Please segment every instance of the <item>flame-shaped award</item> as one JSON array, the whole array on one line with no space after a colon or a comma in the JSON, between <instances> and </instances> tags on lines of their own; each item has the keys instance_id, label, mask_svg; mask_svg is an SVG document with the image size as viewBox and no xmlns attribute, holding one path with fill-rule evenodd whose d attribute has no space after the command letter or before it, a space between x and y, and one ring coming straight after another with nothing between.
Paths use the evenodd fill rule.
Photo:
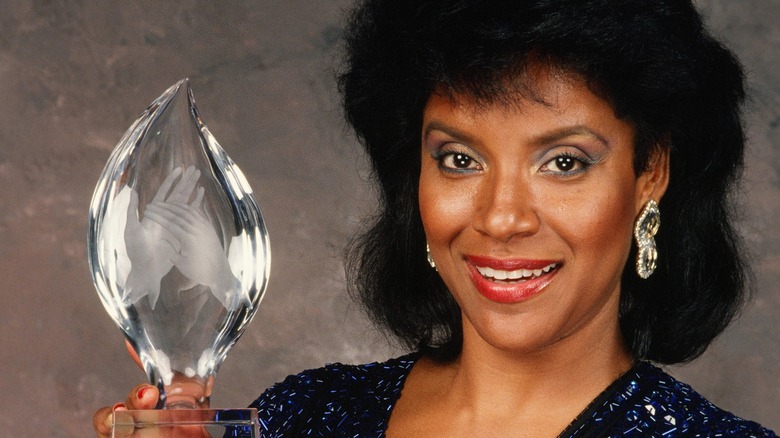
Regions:
<instances>
[{"instance_id":1,"label":"flame-shaped award","mask_svg":"<svg viewBox=\"0 0 780 438\"><path fill-rule=\"evenodd\" d=\"M216 141L198 115L188 80L184 79L175 84L153 102L125 134L112 153L99 179L91 203L89 218L88 257L94 283L105 308L136 350L150 381L160 389L160 405L167 421L176 416L174 410L187 409L186 422L191 425L196 417L210 421L233 420L254 422L241 431L256 428L256 412L207 409L216 371L255 313L266 288L270 265L269 241L264 223L251 189L242 173ZM142 421L158 418L147 410L145 415L131 419L137 429ZM193 409L205 412L200 418Z\"/></svg>"}]
</instances>

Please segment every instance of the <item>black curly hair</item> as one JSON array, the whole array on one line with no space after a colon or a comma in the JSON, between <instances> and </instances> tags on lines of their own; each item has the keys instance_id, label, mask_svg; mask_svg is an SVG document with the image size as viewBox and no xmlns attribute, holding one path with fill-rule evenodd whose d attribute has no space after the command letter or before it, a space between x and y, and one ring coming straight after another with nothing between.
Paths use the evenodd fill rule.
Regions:
<instances>
[{"instance_id":1,"label":"black curly hair","mask_svg":"<svg viewBox=\"0 0 780 438\"><path fill-rule=\"evenodd\" d=\"M734 55L708 33L690 0L365 0L354 9L347 25L345 60L339 83L347 118L370 157L380 195L380 210L366 230L353 241L347 257L350 288L375 321L410 347L439 360L451 360L460 354L462 340L461 311L438 275L426 265L425 240L417 199L422 112L434 89L464 94L482 103L500 102L529 90L518 88L532 63L540 63L579 75L593 92L610 102L619 118L629 121L635 129L634 172L643 172L654 148L665 147L670 153L670 184L660 206L664 222L658 235L659 266L648 280L640 280L629 262L621 276L620 329L635 358L677 364L697 358L736 315L747 294L749 273L733 224L730 197L742 170L744 139L740 108L745 96L742 68Z\"/></svg>"}]
</instances>

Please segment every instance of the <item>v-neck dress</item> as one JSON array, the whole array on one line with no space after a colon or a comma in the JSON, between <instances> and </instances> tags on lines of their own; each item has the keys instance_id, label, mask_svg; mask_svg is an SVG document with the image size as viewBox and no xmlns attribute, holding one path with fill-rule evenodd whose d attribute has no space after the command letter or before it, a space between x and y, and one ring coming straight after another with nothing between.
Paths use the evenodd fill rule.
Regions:
<instances>
[{"instance_id":1,"label":"v-neck dress","mask_svg":"<svg viewBox=\"0 0 780 438\"><path fill-rule=\"evenodd\" d=\"M322 368L310 370L289 377L265 391L251 406L259 410L261 437L383 437L393 408L401 393L404 382L419 355L411 354L381 363L358 365L331 364ZM774 433L754 422L745 420L715 406L687 385L678 381L657 367L647 362L638 362L635 366L612 384L600 395L561 433L560 437L776 437Z\"/></svg>"}]
</instances>

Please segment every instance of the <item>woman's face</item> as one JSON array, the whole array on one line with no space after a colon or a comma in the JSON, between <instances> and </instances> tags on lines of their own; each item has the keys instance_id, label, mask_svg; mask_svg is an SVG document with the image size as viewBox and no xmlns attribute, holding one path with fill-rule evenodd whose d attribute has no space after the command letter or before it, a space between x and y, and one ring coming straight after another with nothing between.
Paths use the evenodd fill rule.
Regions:
<instances>
[{"instance_id":1,"label":"woman's face","mask_svg":"<svg viewBox=\"0 0 780 438\"><path fill-rule=\"evenodd\" d=\"M580 334L594 341L606 335L619 336L618 311L621 275L629 254L634 221L649 198L658 201L665 189L668 164L665 153L656 155L650 170L636 177L633 166L633 127L627 122L617 119L610 104L593 94L583 82L561 74L539 74L534 84L543 102L520 99L517 105L478 106L463 96L432 95L424 110L419 201L424 227L436 268L463 311L465 342L474 333L493 347L519 352L539 351Z\"/></svg>"}]
</instances>

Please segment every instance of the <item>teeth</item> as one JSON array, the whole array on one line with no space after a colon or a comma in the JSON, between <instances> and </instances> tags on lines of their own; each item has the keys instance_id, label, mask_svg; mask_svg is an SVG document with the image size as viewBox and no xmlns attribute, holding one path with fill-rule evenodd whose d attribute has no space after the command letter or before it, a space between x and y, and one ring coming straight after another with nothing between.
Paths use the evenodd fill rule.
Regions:
<instances>
[{"instance_id":1,"label":"teeth","mask_svg":"<svg viewBox=\"0 0 780 438\"><path fill-rule=\"evenodd\" d=\"M510 281L523 279L527 279L540 276L544 273L548 272L555 268L558 264L553 263L541 269L532 270L520 269L511 271L497 270L487 267L476 267L480 274L485 277L497 280L510 280Z\"/></svg>"}]
</instances>

